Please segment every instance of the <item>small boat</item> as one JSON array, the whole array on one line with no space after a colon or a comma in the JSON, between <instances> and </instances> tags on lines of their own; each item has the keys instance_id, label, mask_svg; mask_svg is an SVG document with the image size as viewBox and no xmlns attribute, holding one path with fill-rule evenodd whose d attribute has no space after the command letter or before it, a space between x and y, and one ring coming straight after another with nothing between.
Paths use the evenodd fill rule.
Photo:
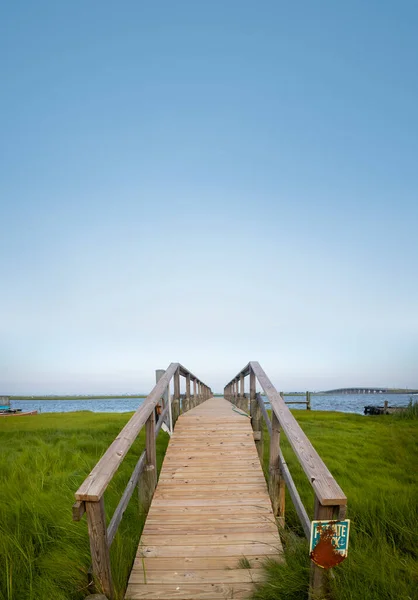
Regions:
<instances>
[{"instance_id":1,"label":"small boat","mask_svg":"<svg viewBox=\"0 0 418 600\"><path fill-rule=\"evenodd\" d=\"M9 410L9 411L0 412L0 417L20 416L26 416L37 415L38 411L37 410L29 411L26 412Z\"/></svg>"}]
</instances>

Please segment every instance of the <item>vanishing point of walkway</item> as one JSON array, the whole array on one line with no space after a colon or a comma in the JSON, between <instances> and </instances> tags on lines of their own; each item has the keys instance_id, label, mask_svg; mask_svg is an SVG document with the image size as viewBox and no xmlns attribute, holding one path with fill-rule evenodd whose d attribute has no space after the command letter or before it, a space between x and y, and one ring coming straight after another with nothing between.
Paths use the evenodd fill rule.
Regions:
<instances>
[{"instance_id":1,"label":"vanishing point of walkway","mask_svg":"<svg viewBox=\"0 0 418 600\"><path fill-rule=\"evenodd\" d=\"M229 402L221 398L212 398L179 417L167 450L158 483L147 518L126 593L126 599L169 600L200 600L249 598L253 589L253 582L261 580L262 572L259 568L265 558L279 558L282 550L266 484L254 442L250 419Z\"/></svg>"}]
</instances>

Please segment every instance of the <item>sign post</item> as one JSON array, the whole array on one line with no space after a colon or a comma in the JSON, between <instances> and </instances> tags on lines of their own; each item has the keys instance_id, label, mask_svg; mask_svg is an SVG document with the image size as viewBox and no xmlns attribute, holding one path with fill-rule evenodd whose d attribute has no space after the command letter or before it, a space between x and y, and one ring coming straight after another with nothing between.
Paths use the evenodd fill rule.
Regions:
<instances>
[{"instance_id":1,"label":"sign post","mask_svg":"<svg viewBox=\"0 0 418 600\"><path fill-rule=\"evenodd\" d=\"M341 521L331 520L316 520L311 522L310 553L311 560L319 567L326 569L333 567L340 563L347 557L350 525L350 519Z\"/></svg>"}]
</instances>

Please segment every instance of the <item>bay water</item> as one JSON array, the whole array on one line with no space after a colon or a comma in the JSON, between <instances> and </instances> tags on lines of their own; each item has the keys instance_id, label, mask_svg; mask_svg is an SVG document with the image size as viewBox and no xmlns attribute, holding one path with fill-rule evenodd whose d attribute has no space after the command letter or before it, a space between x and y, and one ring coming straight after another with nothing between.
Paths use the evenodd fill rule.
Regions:
<instances>
[{"instance_id":1,"label":"bay water","mask_svg":"<svg viewBox=\"0 0 418 600\"><path fill-rule=\"evenodd\" d=\"M18 408L27 411L37 410L41 413L60 413L80 411L105 412L133 412L144 402L144 398L120 398L109 399L76 399L54 400L43 399L27 400L11 400L11 408ZM390 406L407 406L411 398L418 399L417 395L413 396L409 394L388 394L341 394L311 395L311 404L312 410L334 411L363 414L365 406L369 405L382 406L386 399ZM304 400L304 396L286 396L285 399L291 409L306 410L306 405L300 404L290 405L291 400L300 401Z\"/></svg>"}]
</instances>

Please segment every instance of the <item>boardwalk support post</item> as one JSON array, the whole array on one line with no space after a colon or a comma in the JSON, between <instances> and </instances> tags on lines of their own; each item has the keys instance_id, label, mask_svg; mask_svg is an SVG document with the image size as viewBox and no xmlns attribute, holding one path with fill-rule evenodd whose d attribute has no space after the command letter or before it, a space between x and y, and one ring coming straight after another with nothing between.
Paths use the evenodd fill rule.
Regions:
<instances>
[{"instance_id":1,"label":"boardwalk support post","mask_svg":"<svg viewBox=\"0 0 418 600\"><path fill-rule=\"evenodd\" d=\"M183 412L187 412L190 408L190 393L191 383L190 374L189 374L187 375L186 376L186 395L184 401L184 408Z\"/></svg>"},{"instance_id":2,"label":"boardwalk support post","mask_svg":"<svg viewBox=\"0 0 418 600\"><path fill-rule=\"evenodd\" d=\"M107 530L103 496L99 501L93 502L89 501L85 502L88 526L93 573L95 581L95 586L102 591L111 600L114 598L114 592L111 571L109 547L107 539Z\"/></svg>"},{"instance_id":3,"label":"boardwalk support post","mask_svg":"<svg viewBox=\"0 0 418 600\"><path fill-rule=\"evenodd\" d=\"M140 506L143 512L146 513L150 506L157 482L156 442L155 427L155 412L153 411L150 415L146 423L146 463L139 484L139 494Z\"/></svg>"},{"instance_id":4,"label":"boardwalk support post","mask_svg":"<svg viewBox=\"0 0 418 600\"><path fill-rule=\"evenodd\" d=\"M250 369L250 414L252 418L254 417L256 410L258 402L257 403L256 392L256 378L254 373L252 369Z\"/></svg>"},{"instance_id":5,"label":"boardwalk support post","mask_svg":"<svg viewBox=\"0 0 418 600\"><path fill-rule=\"evenodd\" d=\"M244 411L248 411L248 408L245 407L245 387L244 376L241 372L239 385L240 387L240 404L239 408Z\"/></svg>"},{"instance_id":6,"label":"boardwalk support post","mask_svg":"<svg viewBox=\"0 0 418 600\"><path fill-rule=\"evenodd\" d=\"M192 405L194 409L197 405L198 400L197 399L197 382L195 378L193 381L193 403Z\"/></svg>"},{"instance_id":7,"label":"boardwalk support post","mask_svg":"<svg viewBox=\"0 0 418 600\"><path fill-rule=\"evenodd\" d=\"M263 400L260 394L256 394L257 401L254 412L252 416L252 427L254 432L260 434L254 437L259 438L255 440L257 451L262 465L263 463L263 454L264 450L263 437L263 422L261 409L260 404Z\"/></svg>"},{"instance_id":8,"label":"boardwalk support post","mask_svg":"<svg viewBox=\"0 0 418 600\"><path fill-rule=\"evenodd\" d=\"M180 376L179 369L177 369L174 375L174 391L172 408L173 418L173 424L174 426L180 414Z\"/></svg>"},{"instance_id":9,"label":"boardwalk support post","mask_svg":"<svg viewBox=\"0 0 418 600\"><path fill-rule=\"evenodd\" d=\"M270 443L269 466L269 492L272 504L273 512L274 516L277 517L279 524L284 528L285 508L285 483L280 470L280 425L276 415L273 410L272 414Z\"/></svg>"},{"instance_id":10,"label":"boardwalk support post","mask_svg":"<svg viewBox=\"0 0 418 600\"><path fill-rule=\"evenodd\" d=\"M311 600L320 600L328 595L328 588L329 572L317 566L312 562L311 564L309 598ZM345 517L345 506L333 505L335 506L325 506L321 504L317 496L315 496L314 520L337 520Z\"/></svg>"}]
</instances>

